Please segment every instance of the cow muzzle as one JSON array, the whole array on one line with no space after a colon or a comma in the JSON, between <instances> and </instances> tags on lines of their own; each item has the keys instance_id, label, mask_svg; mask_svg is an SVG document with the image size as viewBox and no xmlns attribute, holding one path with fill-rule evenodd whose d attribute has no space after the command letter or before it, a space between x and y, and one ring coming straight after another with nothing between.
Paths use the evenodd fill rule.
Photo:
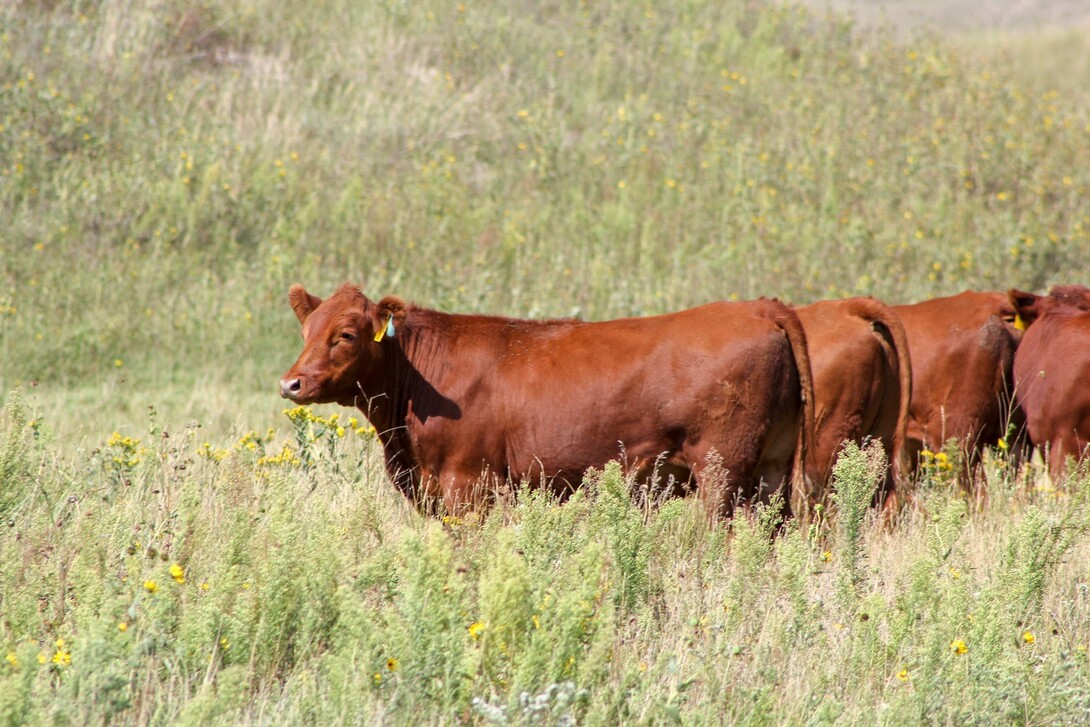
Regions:
<instances>
[{"instance_id":1,"label":"cow muzzle","mask_svg":"<svg viewBox=\"0 0 1090 727\"><path fill-rule=\"evenodd\" d=\"M287 399L294 400L298 398L301 392L302 386L300 378L293 378L289 379L285 378L280 380L280 392L282 397Z\"/></svg>"}]
</instances>

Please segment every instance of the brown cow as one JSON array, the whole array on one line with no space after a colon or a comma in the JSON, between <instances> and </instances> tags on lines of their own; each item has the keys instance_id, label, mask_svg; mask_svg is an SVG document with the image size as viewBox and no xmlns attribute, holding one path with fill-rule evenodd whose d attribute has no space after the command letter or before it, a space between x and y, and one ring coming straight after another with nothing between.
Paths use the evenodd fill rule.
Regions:
<instances>
[{"instance_id":1,"label":"brown cow","mask_svg":"<svg viewBox=\"0 0 1090 727\"><path fill-rule=\"evenodd\" d=\"M814 497L819 501L823 498L836 457L845 441L854 441L862 445L866 438L880 438L889 465L883 490L876 493L875 502L895 507L894 475L906 474L907 467L897 465L903 454L912 385L909 345L901 322L889 306L872 298L850 298L841 300L823 301L796 309L806 333L813 374L815 394L815 441L807 458L806 471Z\"/></svg>"},{"instance_id":2,"label":"brown cow","mask_svg":"<svg viewBox=\"0 0 1090 727\"><path fill-rule=\"evenodd\" d=\"M1051 475L1058 478L1065 470L1067 457L1082 458L1090 438L1090 357L1090 289L1084 286L1056 286L1045 297L1012 289L1009 293L1011 303L1028 326L1015 357L1014 368L1016 398L1025 416L1030 443L1044 450Z\"/></svg>"},{"instance_id":3,"label":"brown cow","mask_svg":"<svg viewBox=\"0 0 1090 727\"><path fill-rule=\"evenodd\" d=\"M490 487L504 480L544 482L560 493L579 485L586 469L620 457L640 476L656 469L693 478L711 517L730 515L736 501L764 500L790 483L793 462L801 460L812 433L812 383L804 332L794 311L776 300L714 304L667 315L592 323L569 320L531 321L489 316L447 314L410 305L391 295L375 303L347 284L324 302L295 284L288 300L303 326L304 350L281 381L281 395L300 404L327 402L358 406L379 432L389 476L402 492L429 511L441 502L453 514L481 503ZM726 474L702 478L711 452L717 451Z\"/></svg>"},{"instance_id":4,"label":"brown cow","mask_svg":"<svg viewBox=\"0 0 1090 727\"><path fill-rule=\"evenodd\" d=\"M956 295L892 307L902 321L909 342L913 380L907 445L909 460L914 466L923 448L939 451L949 438L960 439L965 465L959 475L967 487L984 446L995 443L1006 434L1008 425L1019 426L1018 413L1012 410L1013 359L1021 332L1015 324L1017 314L1005 295L999 293L966 291Z\"/></svg>"}]
</instances>

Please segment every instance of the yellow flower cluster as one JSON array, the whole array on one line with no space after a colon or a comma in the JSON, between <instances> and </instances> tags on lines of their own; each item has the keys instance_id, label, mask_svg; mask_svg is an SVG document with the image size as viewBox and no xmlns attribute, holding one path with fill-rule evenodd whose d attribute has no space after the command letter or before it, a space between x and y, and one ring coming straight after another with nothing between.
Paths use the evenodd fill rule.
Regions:
<instances>
[{"instance_id":1,"label":"yellow flower cluster","mask_svg":"<svg viewBox=\"0 0 1090 727\"><path fill-rule=\"evenodd\" d=\"M220 462L229 454L228 450L221 448L213 448L209 442L203 442L201 446L197 451L197 454L211 461Z\"/></svg>"},{"instance_id":2,"label":"yellow flower cluster","mask_svg":"<svg viewBox=\"0 0 1090 727\"><path fill-rule=\"evenodd\" d=\"M197 451L198 455L211 461L218 462L226 458L231 451L240 451L258 452L263 450L264 446L273 440L276 434L276 429L268 428L265 434L261 435L252 430L246 433L236 441L231 450L220 448L215 448L208 442L203 442Z\"/></svg>"},{"instance_id":3,"label":"yellow flower cluster","mask_svg":"<svg viewBox=\"0 0 1090 727\"><path fill-rule=\"evenodd\" d=\"M950 462L949 457L945 452L935 452L925 449L920 452L920 463L922 467L935 469L940 471L953 470L953 463Z\"/></svg>"},{"instance_id":4,"label":"yellow flower cluster","mask_svg":"<svg viewBox=\"0 0 1090 727\"><path fill-rule=\"evenodd\" d=\"M178 584L184 584L186 579L185 580L184 569L178 564L172 564L169 570L171 576Z\"/></svg>"},{"instance_id":5,"label":"yellow flower cluster","mask_svg":"<svg viewBox=\"0 0 1090 727\"><path fill-rule=\"evenodd\" d=\"M282 413L287 416L292 423L298 427L311 423L316 424L343 438L349 429L360 436L372 436L375 432L374 427L366 423L361 424L357 417L350 417L342 424L340 418L340 414L335 412L324 418L316 415L309 407L300 405L290 409L285 409Z\"/></svg>"},{"instance_id":6,"label":"yellow flower cluster","mask_svg":"<svg viewBox=\"0 0 1090 727\"><path fill-rule=\"evenodd\" d=\"M119 467L130 468L134 467L140 463L140 457L147 451L140 447L140 441L127 436L123 437L119 432L114 431L106 442L106 448L114 451L112 462Z\"/></svg>"},{"instance_id":7,"label":"yellow flower cluster","mask_svg":"<svg viewBox=\"0 0 1090 727\"><path fill-rule=\"evenodd\" d=\"M63 638L58 638L55 643L56 650L52 658L52 663L61 666L67 666L71 664L71 654L64 650L65 642Z\"/></svg>"},{"instance_id":8,"label":"yellow flower cluster","mask_svg":"<svg viewBox=\"0 0 1090 727\"><path fill-rule=\"evenodd\" d=\"M261 457L256 464L261 465L270 465L275 466L280 465L293 466L297 466L301 464L301 460L289 445L285 444L278 454Z\"/></svg>"}]
</instances>

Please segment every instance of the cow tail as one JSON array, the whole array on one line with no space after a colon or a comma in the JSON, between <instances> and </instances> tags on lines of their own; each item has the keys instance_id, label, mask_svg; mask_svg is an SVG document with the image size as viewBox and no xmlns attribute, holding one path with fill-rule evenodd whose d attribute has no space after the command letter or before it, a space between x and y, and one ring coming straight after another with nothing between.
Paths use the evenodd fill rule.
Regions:
<instances>
[{"instance_id":1,"label":"cow tail","mask_svg":"<svg viewBox=\"0 0 1090 727\"><path fill-rule=\"evenodd\" d=\"M798 374L802 406L802 418L792 470L790 504L795 517L808 518L811 506L816 503L815 492L805 473L808 454L815 441L815 398L812 372L805 332L797 314L792 308L781 304L781 310L774 320L785 334L790 346Z\"/></svg>"},{"instance_id":2,"label":"cow tail","mask_svg":"<svg viewBox=\"0 0 1090 727\"><path fill-rule=\"evenodd\" d=\"M863 317L876 327L880 325L898 357L898 375L901 395L896 426L891 449L891 465L895 477L902 482L906 479L911 470L907 448L907 429L909 420L912 389L912 379L911 362L907 334L898 316L889 306L879 303L870 307Z\"/></svg>"}]
</instances>

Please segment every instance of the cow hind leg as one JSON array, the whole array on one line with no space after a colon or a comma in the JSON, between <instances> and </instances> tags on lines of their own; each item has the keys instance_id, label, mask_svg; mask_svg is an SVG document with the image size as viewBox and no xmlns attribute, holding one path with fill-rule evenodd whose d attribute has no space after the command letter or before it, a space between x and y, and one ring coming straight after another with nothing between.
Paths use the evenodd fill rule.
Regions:
<instances>
[{"instance_id":1,"label":"cow hind leg","mask_svg":"<svg viewBox=\"0 0 1090 727\"><path fill-rule=\"evenodd\" d=\"M1077 435L1072 426L1066 433L1058 435L1051 441L1048 454L1048 461L1049 471L1054 481L1058 482L1061 476L1066 472L1068 458L1072 456L1076 461L1085 455L1084 449L1088 444Z\"/></svg>"},{"instance_id":2,"label":"cow hind leg","mask_svg":"<svg viewBox=\"0 0 1090 727\"><path fill-rule=\"evenodd\" d=\"M737 504L748 501L752 494L748 485L752 480L757 460L756 456L745 456L729 451L725 453L716 447L705 445L685 445L683 451L686 461L690 463L698 494L705 506L710 520L730 519Z\"/></svg>"}]
</instances>

